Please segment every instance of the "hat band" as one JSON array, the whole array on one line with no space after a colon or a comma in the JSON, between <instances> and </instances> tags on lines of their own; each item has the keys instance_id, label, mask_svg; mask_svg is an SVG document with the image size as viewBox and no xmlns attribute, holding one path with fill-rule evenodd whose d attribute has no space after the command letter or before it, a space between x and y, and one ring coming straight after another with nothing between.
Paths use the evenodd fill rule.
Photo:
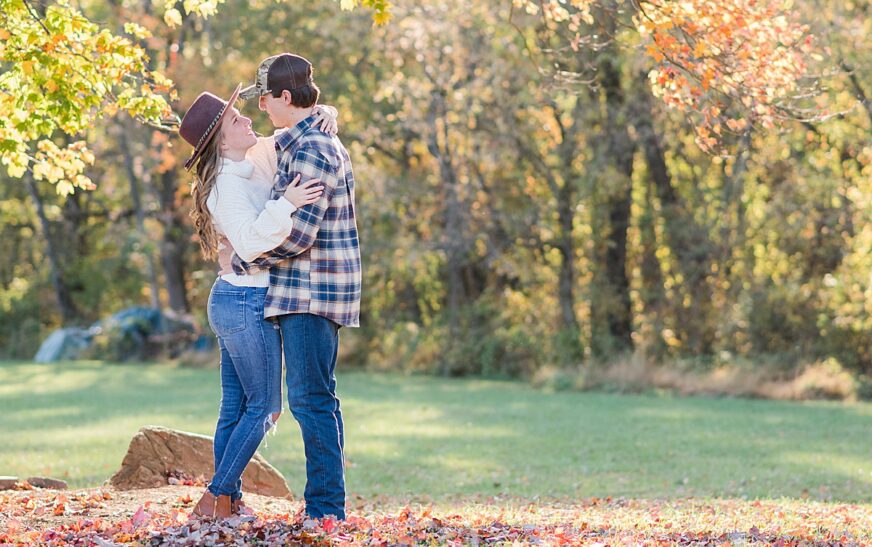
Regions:
<instances>
[{"instance_id":1,"label":"hat band","mask_svg":"<svg viewBox=\"0 0 872 547\"><path fill-rule=\"evenodd\" d=\"M209 136L216 124L221 118L229 103L225 103L224 107L218 112L216 116L207 128L199 140L196 146L195 145L195 150L199 150L205 139Z\"/></svg>"}]
</instances>

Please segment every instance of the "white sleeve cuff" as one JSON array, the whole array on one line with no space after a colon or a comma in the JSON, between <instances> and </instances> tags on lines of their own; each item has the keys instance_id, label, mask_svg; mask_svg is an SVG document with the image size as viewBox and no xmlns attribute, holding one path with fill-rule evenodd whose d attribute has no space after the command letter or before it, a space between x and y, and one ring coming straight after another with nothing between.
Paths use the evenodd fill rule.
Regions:
<instances>
[{"instance_id":1,"label":"white sleeve cuff","mask_svg":"<svg viewBox=\"0 0 872 547\"><path fill-rule=\"evenodd\" d=\"M289 216L298 210L296 206L284 197L277 198L279 199L267 201L264 208L269 211L271 215L275 216L277 219L285 216Z\"/></svg>"}]
</instances>

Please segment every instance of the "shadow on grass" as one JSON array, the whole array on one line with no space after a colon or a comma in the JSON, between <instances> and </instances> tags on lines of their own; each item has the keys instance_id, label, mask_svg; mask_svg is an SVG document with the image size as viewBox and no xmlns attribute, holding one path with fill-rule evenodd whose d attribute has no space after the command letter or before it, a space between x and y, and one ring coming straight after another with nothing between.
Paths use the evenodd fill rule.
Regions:
<instances>
[{"instance_id":1,"label":"shadow on grass","mask_svg":"<svg viewBox=\"0 0 872 547\"><path fill-rule=\"evenodd\" d=\"M383 376L371 378L364 394L347 385L347 420L372 413L387 417L391 405L405 411L390 414L391 426L363 432L362 439L349 438L349 453L359 469L374 470L371 477L386 492L405 494L394 486L398 475L408 477L415 490L447 495L456 492L555 497L575 497L621 495L644 497L707 496L754 497L805 497L851 501L871 501L872 412L869 405L801 404L763 401L558 393L544 394L515 383L442 380ZM376 444L377 450L354 449L354 440Z\"/></svg>"},{"instance_id":2,"label":"shadow on grass","mask_svg":"<svg viewBox=\"0 0 872 547\"><path fill-rule=\"evenodd\" d=\"M349 491L362 495L412 496L435 499L457 495L490 495L557 498L620 496L649 498L693 496L756 497L804 497L852 502L872 502L872 405L804 404L743 400L625 396L590 393L542 393L516 382L443 379L355 373L340 374L340 390L346 423ZM219 402L217 371L150 365L102 365L91 363L67 363L58 365L0 364L0 438L12 439L0 447L4 459L14 453L82 450L79 477L100 476L89 467L87 448L75 439L62 446L52 436L60 431L87 431L110 426L119 420L145 426L156 417L173 416L173 426L209 434ZM289 479L297 492L305 481L304 460L298 430L287 413L280 423L280 434L261 450ZM16 441L16 433L39 427L46 435L31 435L26 443ZM121 436L112 442L122 454L130 437Z\"/></svg>"},{"instance_id":3,"label":"shadow on grass","mask_svg":"<svg viewBox=\"0 0 872 547\"><path fill-rule=\"evenodd\" d=\"M41 374L32 390L26 387L34 382L34 374L27 375L26 370L8 372L5 367L0 367L0 375L3 385L19 385L25 387L12 393L4 393L0 402L2 428L17 431L35 426L45 429L89 426L112 418L144 414L169 412L180 415L197 414L206 410L218 411L217 371L177 368L150 364L124 365L70 362L54 365L35 365L50 371L56 367L58 375Z\"/></svg>"}]
</instances>

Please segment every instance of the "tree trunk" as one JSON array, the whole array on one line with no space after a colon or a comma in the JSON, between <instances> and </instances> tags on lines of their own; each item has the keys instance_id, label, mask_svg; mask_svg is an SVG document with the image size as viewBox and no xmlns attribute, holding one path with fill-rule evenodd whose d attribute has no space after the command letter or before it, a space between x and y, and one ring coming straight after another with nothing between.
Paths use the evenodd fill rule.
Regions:
<instances>
[{"instance_id":1,"label":"tree trunk","mask_svg":"<svg viewBox=\"0 0 872 547\"><path fill-rule=\"evenodd\" d=\"M132 205L134 210L137 238L146 257L146 265L150 291L150 304L152 308L160 308L158 277L154 257L149 244L149 239L144 226L145 218L145 213L142 205L141 192L139 180L134 170L133 156L130 149L127 133L131 128L129 124L125 124L120 127L119 143L124 159L125 169L129 182Z\"/></svg>"},{"instance_id":2,"label":"tree trunk","mask_svg":"<svg viewBox=\"0 0 872 547\"><path fill-rule=\"evenodd\" d=\"M627 233L630 221L631 193L631 183L635 145L628 132L628 119L624 93L621 87L620 74L613 63L616 56L606 53L600 65L601 81L606 100L605 141L606 160L612 164L620 179L610 186L607 200L608 224L604 262L605 280L608 294L606 315L609 335L608 349L614 351L632 350L632 314L629 277L627 271Z\"/></svg>"},{"instance_id":3,"label":"tree trunk","mask_svg":"<svg viewBox=\"0 0 872 547\"><path fill-rule=\"evenodd\" d=\"M548 171L548 167L544 159L539 159L540 168L544 170L550 188L555 198L558 217L558 228L555 237L555 245L560 253L560 263L558 273L558 299L561 321L561 350L567 363L574 363L583 356L584 350L581 339L581 330L576 312L577 250L574 237L575 217L581 175L575 163L580 144L579 135L582 128L583 102L579 96L568 115L569 120L564 120L561 111L555 101L551 104L555 122L560 129L561 139L557 151L561 165L559 176ZM558 177L563 183L558 184Z\"/></svg>"},{"instance_id":4,"label":"tree trunk","mask_svg":"<svg viewBox=\"0 0 872 547\"><path fill-rule=\"evenodd\" d=\"M652 183L646 181L644 208L638 222L640 234L640 271L641 283L640 298L643 308L644 320L640 326L641 338L645 348L646 355L655 358L663 357L667 349L663 339L662 333L664 326L663 318L665 298L661 265L656 253L658 246L656 231L656 223L657 215L654 204L654 195L655 190Z\"/></svg>"},{"instance_id":5,"label":"tree trunk","mask_svg":"<svg viewBox=\"0 0 872 547\"><path fill-rule=\"evenodd\" d=\"M664 219L667 241L684 281L679 290L690 300L689 306L679 305L676 315L676 331L681 333L686 349L697 355L711 354L715 332L711 319L711 294L708 284L708 277L711 271L711 257L714 247L709 238L706 228L698 224L673 186L660 139L653 126L653 115L651 98L647 90L641 90L636 99L640 109L637 118L637 135L643 147L649 175L656 189L661 205L661 213Z\"/></svg>"},{"instance_id":6,"label":"tree trunk","mask_svg":"<svg viewBox=\"0 0 872 547\"><path fill-rule=\"evenodd\" d=\"M561 260L558 278L558 294L562 323L562 330L569 336L578 339L580 330L575 309L575 285L576 281L575 260L575 247L573 239L574 211L574 204L572 200L574 194L568 183L564 183L558 198L557 208L560 233L557 243L557 247L560 252Z\"/></svg>"},{"instance_id":7,"label":"tree trunk","mask_svg":"<svg viewBox=\"0 0 872 547\"><path fill-rule=\"evenodd\" d=\"M445 209L442 246L446 254L446 291L449 344L453 344L460 335L460 310L465 297L463 282L463 272L465 248L464 219L461 208L457 176L450 152L446 113L445 95L441 90L433 91L430 108L430 126L432 130L428 145L429 151L438 161L442 186L445 198ZM452 366L451 359L444 359L442 374L449 374ZM442 142L440 145L440 128Z\"/></svg>"},{"instance_id":8,"label":"tree trunk","mask_svg":"<svg viewBox=\"0 0 872 547\"><path fill-rule=\"evenodd\" d=\"M160 174L158 191L161 209L161 217L164 227L163 237L160 243L160 255L169 301L169 305L172 310L180 312L189 312L187 298L184 261L187 249L187 238L184 225L179 215L180 206L176 198L178 187L177 172L173 168Z\"/></svg>"},{"instance_id":9,"label":"tree trunk","mask_svg":"<svg viewBox=\"0 0 872 547\"><path fill-rule=\"evenodd\" d=\"M632 314L630 294L630 285L627 273L627 231L629 226L631 198L629 188L625 188L620 194L613 197L609 204L609 221L610 229L605 260L605 266L607 278L610 282L612 296L614 300L614 307L608 317L609 334L615 351L623 351L632 349Z\"/></svg>"},{"instance_id":10,"label":"tree trunk","mask_svg":"<svg viewBox=\"0 0 872 547\"><path fill-rule=\"evenodd\" d=\"M80 314L71 297L71 293L65 279L62 265L59 257L58 248L53 236L50 222L45 212L43 203L31 174L25 174L27 187L34 204L46 244L46 253L49 260L50 276L64 325L75 324L80 318Z\"/></svg>"}]
</instances>

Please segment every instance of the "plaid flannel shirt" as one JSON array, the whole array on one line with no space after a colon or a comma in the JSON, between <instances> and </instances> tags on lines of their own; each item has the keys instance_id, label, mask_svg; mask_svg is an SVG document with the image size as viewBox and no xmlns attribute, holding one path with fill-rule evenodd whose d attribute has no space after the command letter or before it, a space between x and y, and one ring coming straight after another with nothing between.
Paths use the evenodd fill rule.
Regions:
<instances>
[{"instance_id":1,"label":"plaid flannel shirt","mask_svg":"<svg viewBox=\"0 0 872 547\"><path fill-rule=\"evenodd\" d=\"M313 126L314 118L310 117L275 137L278 165L272 199L280 197L293 179L300 173L302 182L315 178L320 178L324 191L319 201L296 210L292 231L280 246L247 263L234 254L231 265L237 274L245 274L270 268L270 283L265 302L265 318L296 313L308 313L325 317L343 326L358 327L361 292L361 264L354 198L354 181L350 157L338 138L330 136Z\"/></svg>"}]
</instances>

